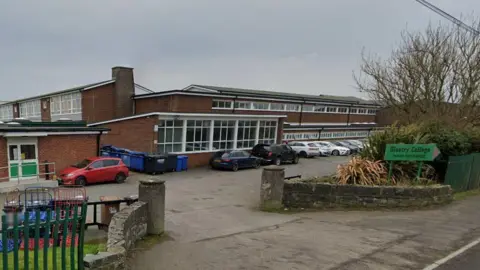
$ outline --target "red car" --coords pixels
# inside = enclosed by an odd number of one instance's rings
[[[93,183],[112,182],[123,183],[129,175],[129,170],[121,159],[109,157],[92,157],[84,160],[61,171],[58,180],[59,184],[68,185],[78,185],[82,186]]]

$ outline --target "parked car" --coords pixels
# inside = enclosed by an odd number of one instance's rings
[[[271,144],[273,145],[265,144],[258,144],[252,148],[252,155],[263,159],[263,163],[270,164],[280,165],[283,163],[290,162],[296,165],[299,161],[299,155],[287,144]]]
[[[328,149],[329,153],[334,156],[340,156],[338,155],[345,156],[350,154],[350,149],[342,146],[339,146],[327,141],[319,141],[315,143],[325,147],[325,149]]]
[[[290,142],[287,144],[301,156],[299,157],[313,157],[318,156],[320,155],[319,148],[317,145],[312,142]]]
[[[112,182],[123,183],[129,175],[129,170],[120,158],[106,157],[93,157],[85,159],[74,165],[69,166],[61,171],[59,176],[57,179],[59,184],[68,185],[77,185],[82,186],[93,183]]]
[[[331,152],[328,147],[317,142],[312,142],[319,148],[319,152],[320,156],[330,156],[331,154]]]
[[[259,168],[261,165],[261,159],[260,159],[245,151],[239,150],[228,150],[224,151],[215,152],[210,161],[210,166],[215,169],[228,169],[234,171],[238,171],[238,169],[247,168]]]
[[[341,146],[349,149],[351,154],[355,154],[359,152],[359,147],[356,146],[352,144],[348,143],[345,141],[333,141],[332,143],[338,146]]]
[[[364,148],[364,143],[358,140],[346,140],[346,142],[358,147],[361,152]]]

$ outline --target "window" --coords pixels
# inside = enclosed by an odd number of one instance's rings
[[[40,117],[41,115],[41,109],[40,100],[31,100],[33,101],[28,101],[20,103],[19,108],[20,106],[20,117],[28,118],[33,117]]]
[[[35,145],[25,145],[23,143],[20,147],[21,155],[21,159],[24,160],[36,159],[36,149]]]
[[[270,104],[269,103],[257,102],[253,102],[252,105],[253,109],[256,110],[269,110],[270,106]]]
[[[211,120],[187,120],[186,143],[186,152],[197,151],[208,151],[210,148],[209,144],[210,138],[210,132]]]
[[[270,144],[275,143],[276,133],[276,128],[277,122],[275,121],[260,121],[259,136],[259,143],[263,143]]]
[[[327,112],[330,113],[336,113],[337,111],[337,107],[327,107]]]
[[[232,108],[232,103],[231,101],[219,100],[213,100],[212,104],[212,108],[218,108],[222,109],[227,108]]]
[[[51,115],[74,114],[81,113],[82,109],[81,102],[81,94],[79,91],[78,93],[74,93],[57,96],[51,97],[50,102],[50,107]]]
[[[368,114],[376,114],[377,110],[373,109],[368,109]]]
[[[13,105],[2,105],[4,106],[0,106],[0,120],[12,120],[13,118]]]
[[[315,112],[325,112],[326,107],[322,105],[316,105],[315,108]]]
[[[358,110],[358,114],[366,114],[366,109],[361,108],[359,109]]]
[[[256,137],[257,121],[238,121],[237,142],[237,148],[240,149],[246,148],[250,148],[254,147]]]
[[[315,108],[315,106],[313,105],[303,105],[303,111],[306,112],[313,112]]]
[[[338,109],[338,113],[348,113],[348,108],[346,107],[339,107]]]
[[[357,114],[358,111],[357,108],[351,108],[350,111],[351,114]]]
[[[233,149],[234,136],[235,128],[235,121],[225,121],[215,120],[214,123],[213,146],[214,149]]]
[[[117,165],[119,164],[119,160],[116,160],[111,159],[107,160],[103,160],[104,167],[118,166]]]
[[[251,109],[251,102],[237,101],[239,102],[235,102],[235,108],[242,109]]]
[[[183,124],[183,120],[167,120],[165,121],[160,121],[158,128],[158,142],[157,151],[160,153],[178,152],[182,151],[182,142]]]
[[[300,106],[302,105],[296,104],[286,104],[286,110],[289,111],[300,111]]]
[[[284,111],[286,106],[285,104],[277,103],[272,103],[271,106],[271,110]],[[290,105],[296,105],[294,104],[287,104]]]
[[[101,160],[97,161],[96,161],[92,163],[89,167],[93,169],[96,169],[104,167],[104,162]]]

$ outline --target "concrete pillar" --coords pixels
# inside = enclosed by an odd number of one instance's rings
[[[260,208],[266,210],[274,208],[282,208],[282,203],[283,193],[285,172],[283,167],[272,165],[263,169],[261,182],[260,201]]]
[[[165,224],[165,181],[156,179],[149,179],[145,180],[140,180],[139,189],[139,201],[148,203],[148,211],[147,232],[148,234],[159,235],[164,232]]]

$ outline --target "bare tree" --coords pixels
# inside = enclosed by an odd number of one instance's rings
[[[469,124],[480,124],[480,37],[457,27],[438,26],[434,27],[430,25],[424,32],[403,32],[401,42],[388,59],[383,59],[362,54],[362,62],[359,75],[354,75],[359,90],[386,107],[400,120],[406,123],[435,119],[449,122],[458,126],[465,126]]]

